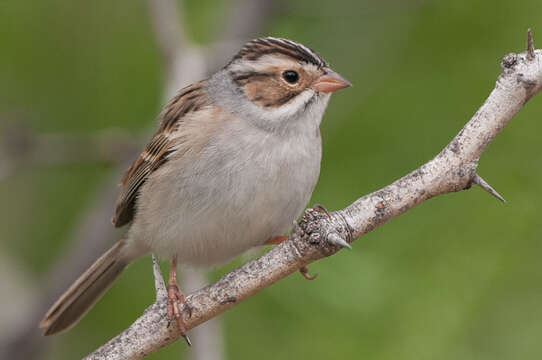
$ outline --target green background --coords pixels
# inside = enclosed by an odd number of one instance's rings
[[[309,269],[320,274],[318,279],[308,283],[296,273],[223,314],[225,353],[228,359],[455,359],[540,359],[542,355],[542,266],[542,203],[541,115],[542,97],[533,98],[496,139],[480,159],[479,173],[507,199],[505,206],[478,188],[432,199],[353,243],[353,249],[313,264]],[[321,177],[310,203],[321,203],[331,210],[342,208],[364,194],[377,190],[432,158],[456,134],[487,97],[500,73],[500,61],[506,53],[524,51],[526,29],[532,26],[536,43],[542,43],[541,0],[435,1],[337,1],[306,0],[280,4],[257,35],[285,36],[314,48],[355,86],[334,95],[322,125],[324,148]],[[163,65],[152,34],[145,2],[130,0],[80,2],[7,0],[0,2],[0,127],[20,120],[40,132],[96,133],[111,128],[126,129],[135,136],[149,127],[162,105]],[[42,286],[43,275],[66,247],[83,210],[115,169],[103,163],[85,163],[24,168],[0,182],[0,251],[24,270],[28,283]],[[72,331],[47,340],[39,359],[71,359],[85,355],[122,330],[153,301],[154,291],[149,257],[134,263],[96,306]],[[203,45],[217,36],[227,3],[209,0],[186,1],[186,19],[191,39]],[[148,357],[154,359],[177,358],[185,344],[178,342]],[[242,262],[212,271],[213,279]],[[3,301],[18,302],[17,298],[2,297]]]

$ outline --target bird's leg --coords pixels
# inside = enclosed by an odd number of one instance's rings
[[[191,309],[188,305],[184,296],[180,290],[177,284],[176,275],[177,257],[176,256],[172,259],[171,263],[167,289],[168,295],[168,303],[167,308],[168,316],[175,319],[180,330],[181,334],[184,338],[187,344],[191,347],[191,342],[189,338],[186,333],[186,329],[185,325],[183,321],[182,314],[181,310],[179,306],[179,302],[183,303],[185,307],[189,313],[189,318],[191,315]]]
[[[288,239],[288,236],[277,236],[271,238],[264,242],[265,245],[277,245],[283,242]],[[317,276],[319,274],[310,275],[308,274],[308,270],[307,266],[304,266],[299,270],[302,276],[307,280],[314,280]]]

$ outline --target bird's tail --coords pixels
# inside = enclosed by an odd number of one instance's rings
[[[40,324],[40,328],[44,328],[44,335],[52,335],[67,329],[74,325],[84,315],[85,315],[110,286],[128,264],[129,262],[123,254],[121,250],[125,243],[124,239],[117,243],[104,254],[70,286],[70,287],[54,304],[47,312]]]

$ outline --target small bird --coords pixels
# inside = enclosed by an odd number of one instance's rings
[[[167,104],[160,115],[158,129],[144,150],[121,179],[121,191],[112,221],[115,227],[131,224],[126,235],[96,261],[56,302],[46,314],[40,325],[46,335],[52,335],[73,326],[96,302],[128,264],[151,252],[171,261],[168,289],[168,315],[177,322],[182,334],[188,342],[179,303],[185,300],[176,283],[176,262],[194,266],[210,266],[224,263],[251,248],[283,241],[292,223],[302,212],[310,198],[320,172],[321,152],[320,124],[332,92],[350,86],[349,82],[332,70],[316,52],[298,43],[286,39],[269,37],[252,40],[243,46],[228,64],[209,78],[183,88]]]

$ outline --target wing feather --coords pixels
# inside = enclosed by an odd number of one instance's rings
[[[135,215],[136,207],[136,203],[139,191],[150,175],[167,161],[168,154],[174,149],[177,144],[175,133],[181,131],[181,125],[184,117],[188,114],[196,111],[207,103],[207,100],[202,81],[191,85],[181,90],[165,107],[160,116],[160,126],[144,150],[125,173],[120,184],[122,189],[116,204],[115,213],[112,222],[116,227],[120,227],[132,221]]]

